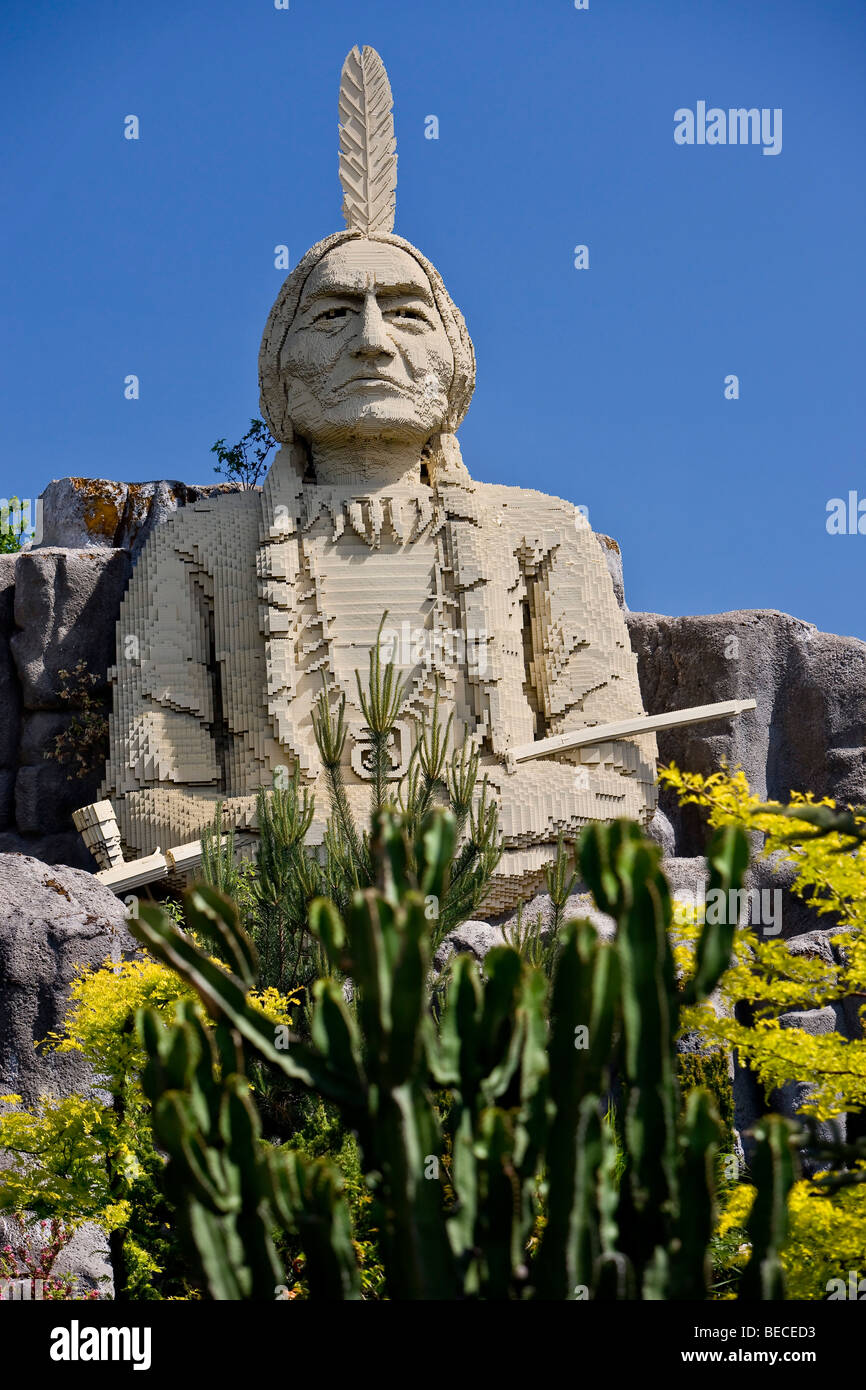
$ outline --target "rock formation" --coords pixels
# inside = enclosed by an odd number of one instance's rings
[[[117,960],[133,955],[137,948],[126,928],[127,908],[89,873],[59,865],[52,867],[35,858],[18,854],[0,854],[0,1094],[18,1094],[29,1105],[42,1093],[61,1095],[87,1087],[90,1081],[77,1054],[38,1053],[34,1044],[62,1027],[70,985],[78,968],[99,966],[107,959]]]
[[[647,613],[628,613],[627,620],[646,709],[653,712],[748,694],[757,700],[757,709],[723,726],[698,726],[659,733],[659,763],[675,762],[686,770],[707,774],[725,762],[743,767],[754,793],[785,802],[792,791],[808,791],[845,803],[866,804],[866,642],[821,632],[810,624],[771,609],[689,617],[669,617]],[[695,808],[679,809],[670,795],[662,792],[659,806],[673,828],[673,843],[668,852],[689,856],[701,853],[705,836]]]

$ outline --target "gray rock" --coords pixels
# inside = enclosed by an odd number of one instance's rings
[[[165,520],[180,507],[203,498],[238,492],[240,486],[234,483],[190,485],[173,480],[160,480],[142,483],[122,483],[101,479],[67,477],[52,481],[42,494],[42,536],[39,547],[127,549],[133,558],[137,556],[154,526]]]
[[[437,970],[443,969],[451,955],[470,954],[480,963],[489,950],[495,946],[504,944],[504,936],[500,929],[485,921],[469,919],[450,932],[442,941],[434,958],[434,965]]]
[[[53,1270],[59,1275],[69,1275],[74,1279],[76,1290],[83,1292],[95,1288],[103,1299],[113,1298],[114,1288],[108,1249],[108,1238],[105,1232],[93,1223],[86,1223],[77,1230],[58,1258]]]
[[[63,711],[26,712],[22,721],[19,760],[22,765],[39,766],[45,761],[45,754],[53,752],[56,738],[67,730],[76,717],[74,713]]]
[[[20,555],[17,560],[14,615],[18,631],[13,634],[10,644],[22,690],[24,707],[28,710],[56,710],[70,708],[60,698],[60,670],[71,671],[81,662],[102,681],[95,693],[107,691],[106,672],[114,660],[116,618],[130,571],[130,558],[126,550],[75,550],[39,549]]]
[[[15,807],[14,802],[14,795],[16,776],[14,769],[9,768],[0,770],[0,831],[6,830],[10,825],[14,824]]]
[[[625,600],[624,589],[623,563],[622,554],[618,542],[609,536],[596,532],[596,536],[602,548],[608,570],[612,579],[615,597],[621,609],[628,611]]]
[[[820,921],[829,928],[832,919],[821,918],[790,890],[797,874],[795,865],[776,856],[765,859],[752,858],[743,883],[747,891],[760,893],[760,908],[756,898],[750,902],[750,922],[757,927],[759,936],[765,940],[780,936],[787,939],[816,930]]]
[[[826,964],[845,965],[847,953],[844,944],[834,944],[833,937],[845,935],[847,929],[836,926],[823,926],[787,940],[788,949],[792,955],[819,959]],[[860,1017],[861,999],[857,997],[848,997],[833,1006],[836,1011],[837,1027],[844,1037],[853,1040],[863,1039],[864,1031]],[[827,922],[827,917],[821,917],[820,921]]]
[[[21,692],[9,643],[13,630],[15,567],[16,555],[0,555],[0,767],[10,768],[16,765],[21,709]]]
[[[0,626],[5,627],[11,618],[12,608],[14,597],[15,569],[17,553],[10,554],[0,554]]]
[[[41,1093],[63,1095],[91,1084],[84,1063],[76,1054],[42,1054],[33,1045],[63,1023],[70,984],[79,965],[98,966],[107,958],[118,959],[133,954],[137,948],[128,931],[125,904],[90,874],[20,855],[0,854],[0,1094],[16,1093],[31,1105]]]
[[[817,1008],[788,1011],[779,1017],[781,1027],[789,1029],[798,1029],[811,1036],[820,1036],[836,1032],[845,1035],[846,1027],[838,1005],[830,1004]]]
[[[22,723],[19,769],[15,783],[15,826],[22,835],[47,835],[74,831],[71,815],[72,811],[96,799],[104,771],[104,763],[94,766],[88,776],[79,777],[70,761],[58,762],[55,751],[57,737],[68,730],[76,715],[70,712],[37,711],[25,713]],[[89,857],[85,860],[75,859],[79,867],[89,867]]]
[[[791,891],[796,872],[794,865],[774,855],[767,859],[752,859],[744,879],[744,890],[750,896],[742,902],[741,925],[751,924],[763,940],[783,939],[791,941],[807,932],[821,938],[838,930],[838,924],[832,914],[820,916]],[[675,856],[665,857],[662,866],[669,883],[673,898],[684,905],[705,902],[708,875],[705,856]]]
[[[66,477],[51,481],[41,495],[42,511],[42,527],[39,541],[30,548],[52,547],[92,549],[96,547],[119,548],[124,542],[117,538],[123,531],[129,493],[128,484],[102,479]]]
[[[61,864],[94,874],[97,866],[77,831],[55,832],[51,834],[23,835],[16,830],[0,831],[0,855],[21,855],[38,859],[49,865]]]
[[[841,1004],[834,1004],[815,1009],[793,1010],[781,1015],[779,1020],[781,1027],[800,1030],[812,1036],[826,1035],[836,1031],[846,1034],[846,1022]],[[774,1111],[795,1120],[799,1118],[803,1107],[814,1092],[814,1086],[807,1081],[794,1081],[773,1090],[770,1097],[770,1104]],[[843,1114],[832,1121],[816,1123],[817,1136],[831,1142],[835,1139],[845,1140],[847,1133],[847,1116]],[[802,1154],[801,1159],[804,1175],[809,1176],[821,1167],[820,1163]]]
[[[751,1162],[755,1147],[753,1135],[753,1129],[758,1120],[766,1113],[768,1108],[763,1089],[752,1070],[739,1062],[738,1055],[735,1051],[733,1058],[733,1078],[732,1083],[734,1114],[733,1122],[738,1139],[738,1148],[747,1164]]]
[[[785,801],[792,790],[809,790],[845,803],[866,803],[866,642],[820,633],[812,625],[776,611],[754,610],[706,616],[676,618],[644,613],[628,613],[626,619],[638,664],[641,689],[648,713],[662,712],[739,697],[755,697],[758,709],[729,720],[659,733],[660,761],[705,774],[717,770],[725,760],[744,769],[754,793]],[[674,797],[663,791],[659,802],[674,830],[678,855],[693,855],[702,851],[706,838],[702,815],[695,807],[679,808]]]
[[[702,898],[706,888],[707,874],[706,859],[701,855],[691,857],[679,856],[666,856],[662,862],[662,868],[668,881],[672,896],[675,900],[680,899],[683,903],[697,902],[698,898]]]
[[[794,938],[788,942],[789,953],[794,956],[801,956],[814,959],[819,959],[826,964],[840,964],[840,949],[831,943],[832,931],[813,930]]]
[[[95,1223],[88,1222],[79,1227],[58,1256],[52,1268],[52,1274],[56,1276],[70,1276],[74,1281],[73,1296],[78,1298],[95,1288],[103,1300],[113,1298],[113,1281],[108,1256],[108,1237]],[[33,1226],[26,1227],[16,1218],[8,1215],[0,1217],[0,1244],[26,1244],[32,1248],[40,1238]]]
[[[590,894],[585,891],[577,891],[569,897],[565,905],[563,920],[584,919],[593,923],[603,940],[611,939],[615,931],[615,923],[613,919],[596,908]],[[547,892],[537,894],[523,907],[520,916],[523,928],[529,927],[540,917],[542,939],[546,939],[551,929],[555,910]],[[495,926],[502,936],[503,932],[513,933],[518,924],[518,912],[514,910],[492,919],[490,925]]]
[[[676,1041],[676,1052],[681,1055],[689,1055],[706,1056],[714,1049],[708,1046],[700,1032],[693,1030],[685,1033]]]
[[[667,856],[674,856],[676,844],[674,831],[668,818],[661,808],[657,808],[647,830],[648,836],[662,848],[663,853]]]
[[[43,835],[74,830],[71,817],[72,811],[93,801],[96,797],[100,780],[100,771],[95,772],[91,779],[67,778],[66,769],[56,762],[43,761],[34,765],[25,765],[19,768],[15,783],[15,817],[18,831],[23,834]]]

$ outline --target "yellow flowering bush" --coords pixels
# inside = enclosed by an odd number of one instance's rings
[[[834,914],[839,929],[829,939],[840,950],[838,963],[791,953],[783,940],[762,940],[748,927],[736,933],[732,963],[719,984],[720,1013],[708,1005],[683,1010],[683,1028],[698,1030],[707,1042],[737,1049],[740,1060],[751,1067],[768,1092],[791,1081],[809,1082],[810,1090],[801,1105],[802,1113],[824,1120],[866,1108],[866,1039],[848,1039],[836,1031],[816,1036],[797,1028],[781,1028],[779,1014],[866,997],[866,814],[808,794],[793,795],[790,806],[763,802],[751,793],[743,771],[723,771],[707,776],[683,773],[673,765],[660,771],[660,783],[675,790],[681,803],[702,806],[711,827],[732,823],[765,836],[759,857],[777,856],[797,868],[792,890],[820,915]],[[788,1201],[789,1232],[782,1253],[787,1298],[823,1300],[831,1296],[834,1279],[848,1289],[850,1275],[866,1280],[866,1179],[832,1190],[805,1178],[793,1186]],[[715,1234],[726,1251],[725,1267],[734,1277],[749,1260],[748,1242],[737,1245],[736,1235],[746,1224],[756,1191],[747,1181],[729,1188]],[[692,905],[682,903],[676,913],[674,955],[682,978],[691,974],[701,913]],[[750,1005],[755,1025],[741,1024],[730,1015],[740,1000]],[[866,1164],[854,1162],[851,1175],[866,1174]],[[721,1297],[733,1296],[726,1280]],[[831,827],[821,826],[822,808]]]
[[[176,974],[154,960],[138,959],[120,963],[108,960],[98,969],[82,969],[72,985],[64,1026],[40,1043],[49,1051],[81,1054],[93,1070],[96,1085],[109,1093],[107,1101],[97,1093],[57,1098],[43,1095],[32,1109],[25,1108],[17,1095],[0,1096],[8,1112],[0,1116],[0,1147],[11,1161],[0,1173],[0,1210],[61,1220],[71,1227],[93,1220],[107,1233],[121,1233],[128,1292],[137,1297],[154,1297],[152,1280],[159,1274],[171,1240],[165,1236],[170,1215],[162,1204],[157,1177],[163,1161],[153,1147],[147,1102],[139,1081],[146,1059],[134,1029],[136,1010],[148,1005],[170,1021],[180,1000],[196,998]],[[268,989],[250,995],[251,1002],[275,1025],[291,1025],[297,1000]]]
[[[831,1196],[824,1194],[809,1180],[800,1180],[791,1189],[788,1202],[789,1232],[781,1254],[787,1298],[793,1300],[825,1300],[833,1290],[831,1280],[840,1280],[847,1291],[852,1272],[858,1280],[866,1279],[866,1183],[840,1189]],[[747,1183],[741,1183],[732,1189],[717,1228],[719,1236],[726,1237],[746,1225],[757,1189]],[[751,1249],[745,1239],[730,1260],[731,1269],[741,1270],[748,1262]]]
[[[156,961],[136,959],[118,964],[108,959],[98,970],[82,970],[71,986],[69,1004],[62,1032],[48,1035],[44,1042],[49,1051],[82,1053],[93,1068],[95,1075],[117,1086],[132,1074],[138,1074],[147,1060],[138,1043],[132,1024],[138,1008],[149,1007],[171,1019],[176,1005],[182,998],[196,1002],[197,996],[169,969]],[[250,1002],[274,1023],[291,1025],[296,998],[282,995],[274,988],[249,993]]]
[[[823,1120],[866,1107],[866,1039],[847,1039],[836,1031],[816,1036],[797,1028],[782,1028],[777,1017],[783,1013],[866,996],[866,816],[854,813],[851,823],[862,830],[864,840],[838,831],[817,835],[811,821],[797,819],[796,807],[838,809],[831,800],[818,801],[809,795],[795,797],[788,808],[753,797],[742,771],[716,773],[709,776],[682,773],[674,766],[660,771],[660,781],[676,791],[681,802],[705,807],[711,827],[733,823],[766,836],[760,857],[776,854],[797,867],[792,890],[820,914],[836,914],[840,929],[829,940],[842,949],[840,964],[792,954],[782,940],[762,940],[746,927],[735,938],[733,963],[719,983],[720,1015],[709,1004],[682,1011],[684,1028],[699,1030],[707,1039],[736,1049],[768,1091],[792,1081],[808,1081],[812,1089],[802,1111]],[[675,953],[679,970],[689,975],[697,929],[695,910],[680,910]],[[756,1023],[750,1027],[727,1015],[740,1000],[750,1005]]]

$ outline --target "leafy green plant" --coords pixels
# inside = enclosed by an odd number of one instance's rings
[[[62,669],[58,671],[58,697],[73,707],[74,715],[68,727],[57,734],[43,753],[44,758],[58,763],[67,769],[66,774],[68,780],[91,778],[103,766],[109,750],[109,733],[108,714],[104,701],[94,693],[100,684],[100,678],[81,660],[70,670]]]
[[[514,949],[527,964],[543,969],[549,976],[552,953],[550,943],[545,940],[542,917],[539,912],[531,921],[524,922],[524,904],[519,904],[514,922],[510,926],[504,925],[502,930],[505,943]]]
[[[0,554],[12,554],[20,552],[28,534],[28,530],[20,500],[16,497],[12,497],[0,507]]]
[[[235,445],[228,447],[224,438],[217,441],[211,448],[210,452],[217,455],[218,461],[214,471],[241,485],[245,489],[250,490],[257,486],[265,472],[268,458],[278,441],[274,439],[265,423],[257,418],[253,418],[247,431]]]
[[[352,1245],[357,1263],[359,1295],[363,1299],[381,1299],[385,1291],[385,1277],[378,1246],[374,1196],[365,1182],[357,1139],[345,1131],[337,1107],[309,1095],[297,1109],[297,1124],[286,1147],[298,1152],[304,1159],[326,1161],[338,1172],[351,1223]],[[309,1285],[306,1275],[306,1260],[301,1241],[296,1233],[280,1228],[274,1240],[285,1271],[289,1297],[309,1298]]]
[[[741,1062],[750,1066],[768,1097],[774,1089],[804,1079],[810,1087],[800,1100],[798,1146],[822,1172],[795,1184],[789,1202],[790,1234],[780,1253],[791,1298],[824,1298],[830,1281],[859,1266],[853,1252],[866,1250],[866,1212],[861,1195],[866,1188],[866,1138],[855,1134],[846,1141],[831,1134],[840,1116],[861,1117],[866,1105],[866,1041],[834,1031],[815,1036],[798,1027],[780,1027],[780,1014],[846,1002],[857,1005],[862,1030],[866,1011],[860,1002],[866,995],[866,813],[862,807],[839,807],[830,800],[795,794],[790,804],[765,802],[751,793],[743,771],[727,769],[709,776],[686,774],[674,766],[660,770],[660,781],[675,791],[681,803],[701,806],[713,828],[729,826],[764,836],[761,857],[777,856],[795,867],[792,891],[829,922],[828,943],[836,948],[836,960],[791,953],[783,941],[763,941],[748,929],[737,933],[732,961],[719,980],[720,1012],[703,1006],[687,1011],[685,1025],[696,1028],[710,1048],[735,1049]],[[730,1193],[718,1235],[742,1231],[755,1194],[750,1184],[740,1184]],[[688,974],[698,923],[678,929],[681,943],[674,954]],[[748,1259],[748,1240],[742,1235],[739,1264]],[[736,1005],[747,1005],[752,1022],[741,1021]],[[731,1281],[738,1277],[737,1260],[732,1263]]]
[[[203,878],[220,892],[232,898],[238,898],[241,882],[241,872],[236,860],[234,826],[224,824],[224,802],[217,803],[213,823],[204,829],[201,838],[202,857],[201,864]]]
[[[553,909],[550,925],[545,930],[541,914],[537,913],[531,922],[524,923],[523,914],[525,904],[519,904],[515,921],[511,927],[503,927],[504,938],[530,965],[540,968],[549,980],[552,975],[560,932],[564,921],[566,905],[578,882],[578,876],[573,867],[573,858],[566,846],[564,838],[561,834],[558,839],[556,857],[546,870],[547,893]]]
[[[824,1300],[834,1295],[833,1280],[836,1284],[835,1297],[849,1297],[849,1273],[856,1272],[857,1280],[866,1277],[864,1233],[866,1229],[866,1186],[853,1183],[834,1193],[831,1201],[815,1179],[802,1179],[792,1186],[788,1200],[788,1233],[780,1251],[787,1298],[793,1299]],[[730,1241],[730,1279],[736,1281],[749,1260],[750,1248],[748,1221],[756,1200],[756,1189],[752,1183],[742,1183],[730,1191],[719,1224],[720,1237]]]
[[[733,1154],[735,1149],[733,1086],[729,1074],[729,1059],[726,1051],[719,1047],[703,1052],[680,1052],[677,1057],[678,1079],[681,1092],[686,1095],[693,1089],[702,1088],[710,1092],[714,1099],[723,1130],[722,1153]]]

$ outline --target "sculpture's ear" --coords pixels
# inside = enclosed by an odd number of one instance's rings
[[[426,467],[428,482],[434,487],[443,484],[453,486],[472,487],[472,480],[464,463],[458,439],[453,433],[443,432],[431,439],[425,451],[423,462]]]

